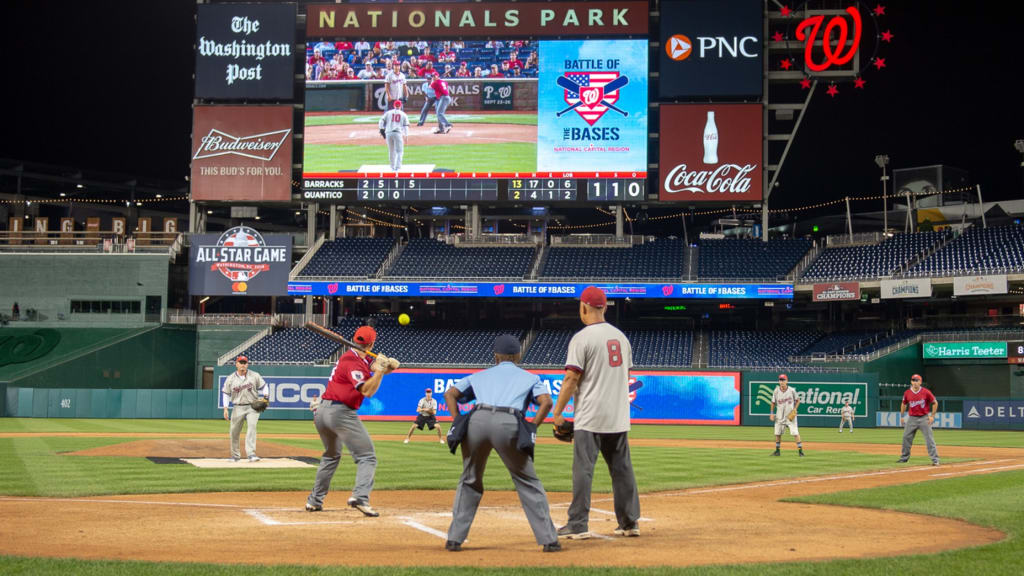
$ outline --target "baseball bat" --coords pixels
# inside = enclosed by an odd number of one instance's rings
[[[611,104],[604,100],[599,103],[623,115],[624,117],[628,117],[628,113]]]
[[[565,114],[579,106],[583,104],[582,100],[581,100],[561,111],[556,113],[556,117],[560,117]]]
[[[306,322],[304,327],[315,332],[316,332],[329,339],[347,346],[353,349],[363,352],[376,359],[377,354],[367,351],[361,346],[322,326],[313,322]]]

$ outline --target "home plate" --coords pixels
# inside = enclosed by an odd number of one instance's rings
[[[408,164],[401,167],[397,172],[400,173],[429,173],[433,171],[436,165],[432,164],[427,165],[419,164]],[[362,173],[396,173],[391,169],[390,165],[363,165],[356,171]]]
[[[220,458],[183,458],[182,460],[187,463],[200,468],[313,468],[314,466],[308,463],[289,458],[264,458],[256,462],[251,462],[247,459],[242,459],[236,462],[230,459]]]

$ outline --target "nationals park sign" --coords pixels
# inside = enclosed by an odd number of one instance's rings
[[[799,400],[798,415],[839,417],[845,402],[849,401],[856,417],[868,417],[868,382],[832,382],[804,380],[798,375],[791,375],[789,384],[796,392]],[[748,414],[752,416],[769,416],[771,412],[772,393],[778,384],[777,380],[765,380],[753,379],[747,382],[749,399]]]

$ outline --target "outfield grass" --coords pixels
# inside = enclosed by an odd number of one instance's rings
[[[459,172],[531,172],[537,170],[537,143],[513,142],[496,143],[480,143],[448,145],[426,145],[406,146],[403,158],[403,165],[424,164]],[[382,138],[377,145],[307,144],[304,149],[304,171],[311,173],[334,172],[341,170],[353,171],[364,165],[373,164],[388,164],[388,149]]]
[[[105,433],[226,433],[227,425],[223,420],[178,420],[68,419],[0,418],[0,433],[11,432],[45,433],[60,432]],[[756,441],[772,442],[773,438],[771,427],[635,425],[630,433],[631,438],[655,438],[678,439]],[[1011,431],[959,430],[935,429],[934,434],[941,453],[942,446],[1024,447],[1024,433]],[[846,432],[838,434],[835,428],[821,428],[801,427],[801,437],[808,445],[818,442],[892,444],[897,451],[901,438],[901,430],[892,428],[860,428],[852,435]],[[275,420],[262,419],[259,425],[260,434],[316,434],[311,421]],[[370,434],[406,434],[410,422],[365,422]],[[792,448],[790,436],[784,436],[784,448]],[[545,435],[550,433],[545,424],[540,432]]]
[[[455,113],[448,112],[444,116],[454,123],[499,124],[522,125],[535,126],[539,123],[537,114],[521,114],[487,113],[482,112],[470,113],[459,112]],[[306,115],[305,120],[305,126],[320,126],[337,125],[341,126],[360,125],[376,125],[381,118],[382,112],[377,114],[349,114],[327,115]],[[406,109],[411,124],[415,124],[419,118],[419,110]],[[426,124],[437,124],[437,118],[435,114],[428,114]]]

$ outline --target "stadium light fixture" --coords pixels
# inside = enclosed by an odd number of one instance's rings
[[[78,189],[82,189],[85,187],[81,184],[76,184],[76,188]]]
[[[887,155],[876,155],[874,159],[876,165],[882,169],[882,175],[881,179],[883,186],[883,234],[887,232],[888,227],[887,192],[887,182],[889,177],[886,173],[886,167],[889,163],[890,159]]]

